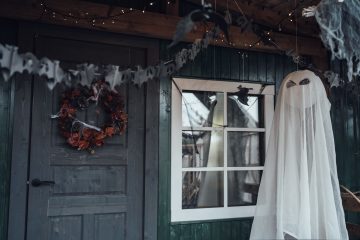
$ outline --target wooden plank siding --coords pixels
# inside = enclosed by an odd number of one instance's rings
[[[5,239],[7,234],[7,221],[8,215],[9,195],[11,156],[10,151],[11,153],[10,135],[11,137],[11,120],[10,122],[11,114],[11,94],[12,82],[5,82],[1,76],[0,78],[0,137],[1,135],[0,142],[0,239]]]
[[[331,113],[336,151],[338,172],[340,184],[342,184],[352,191],[360,191],[360,138],[359,140],[360,132],[360,96],[355,97],[348,92],[345,92],[339,89],[331,89],[331,100],[332,104]],[[338,61],[333,61],[330,66],[335,72],[339,73],[341,77],[345,79],[347,74],[346,63],[341,63]],[[346,212],[347,221],[360,224],[360,213],[356,213]]]
[[[12,104],[13,100],[12,93],[14,86],[12,81],[5,82],[1,74],[0,77],[0,149],[0,239],[6,239],[7,234],[8,218],[9,196],[10,179],[11,159],[12,126]],[[13,21],[5,20],[0,20],[0,28],[2,32],[7,34],[0,34],[0,42],[8,44],[16,44],[17,40],[17,23]]]
[[[218,220],[214,221],[173,223],[170,222],[170,184],[171,180],[170,171],[171,160],[170,155],[171,148],[170,141],[171,128],[170,127],[170,107],[171,101],[170,90],[171,82],[168,78],[160,79],[160,110],[159,177],[159,201],[158,224],[158,240],[220,240],[241,239],[248,240],[252,222],[252,218]],[[180,72],[178,75],[184,77],[214,79],[222,81],[249,81],[258,83],[275,84],[277,92],[283,78],[289,73],[296,70],[296,65],[292,63],[291,59],[284,55],[232,49],[211,46],[207,49],[202,51],[198,57],[192,63],[188,63]],[[169,42],[163,40],[160,45],[160,59],[168,59],[173,53],[168,51],[166,47]]]
[[[240,219],[208,221],[204,222],[170,223],[170,166],[171,162],[170,155],[171,148],[170,143],[170,113],[169,109],[170,99],[169,95],[171,83],[169,79],[161,79],[160,92],[162,92],[160,110],[160,144],[159,177],[159,217],[158,228],[159,240],[179,240],[190,239],[194,240],[205,239],[209,240],[248,239],[253,219]],[[275,84],[277,93],[284,77],[289,73],[296,70],[296,65],[285,55],[243,51],[212,46],[202,52],[194,62],[186,65],[178,75],[182,77],[216,79],[222,81],[246,81]],[[338,174],[340,183],[355,191],[360,191],[360,179],[359,175],[360,169],[360,97],[355,98],[337,89],[333,89],[330,98],[332,102],[332,108],[331,112],[337,157]],[[332,62],[331,68],[345,77],[346,73],[346,67],[337,62]],[[360,224],[360,214],[346,213],[347,221]],[[166,48],[167,42],[163,41],[160,48],[162,60],[167,58],[171,55]]]
[[[204,239],[208,240],[229,239],[248,239],[251,227],[252,219],[238,219],[170,224],[170,183],[171,179],[170,172],[170,129],[171,99],[170,92],[171,82],[166,77],[160,80],[159,99],[159,174],[158,239],[163,240]],[[257,82],[275,84],[277,92],[285,75],[297,68],[289,58],[283,55],[271,53],[264,53],[210,46],[207,50],[202,51],[194,62],[186,65],[180,72],[178,76],[187,77],[237,81],[243,80]],[[334,90],[333,95],[338,94],[338,98],[332,101],[333,106],[331,111],[337,155],[338,171],[340,182],[352,190],[360,190],[359,163],[360,153],[360,119],[360,98],[354,99],[347,94]],[[12,103],[11,93],[15,90],[10,81],[6,83],[0,78],[0,134],[1,138],[0,153],[0,239],[6,239],[7,220],[11,155],[12,129],[11,109]],[[0,27],[6,34],[0,35],[0,43],[17,44],[17,23],[12,21],[0,20]],[[160,40],[160,60],[169,59],[173,52],[169,53],[166,47],[169,42]],[[335,70],[344,75],[344,67],[338,63],[334,63],[330,66]],[[356,223],[360,223],[360,215],[348,214],[347,219]],[[156,105],[157,101],[147,102],[148,106]],[[184,46],[180,45],[178,49]]]

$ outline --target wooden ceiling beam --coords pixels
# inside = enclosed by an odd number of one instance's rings
[[[287,7],[288,4],[290,6],[289,2],[283,2],[287,6],[281,7],[282,11],[275,11],[262,5],[262,7],[255,2],[249,3],[249,1],[237,0],[230,0],[226,1],[216,1],[216,8],[221,11],[228,9],[233,12],[241,14],[241,10],[246,16],[253,19],[256,23],[276,29],[278,29],[280,21],[288,17],[289,11],[293,9],[293,7]],[[314,37],[318,37],[318,29],[314,20],[306,18],[298,17],[298,33],[304,35]],[[291,22],[287,19],[281,22],[281,27],[282,31],[295,34],[296,30],[296,26],[294,22],[295,21]],[[185,0],[187,1],[201,6],[201,0]],[[315,0],[318,2],[320,0]]]
[[[156,13],[136,11],[120,16],[114,24],[109,21],[104,23],[96,21],[93,27],[90,22],[80,21],[77,23],[69,17],[66,21],[57,17],[53,18],[48,14],[44,14],[43,8],[39,4],[28,4],[23,2],[3,1],[0,10],[0,17],[31,21],[73,27],[127,34],[162,39],[172,39],[175,30],[180,17]],[[49,8],[56,9],[57,11],[71,13],[75,15],[82,14],[86,14],[86,16],[108,16],[109,12],[110,6],[96,3],[81,1],[69,1],[47,0],[46,3]],[[319,38],[298,37],[299,47],[299,53],[305,55],[322,57],[327,55]],[[254,42],[258,41],[258,37],[254,33],[250,32],[241,33],[238,27],[230,26],[230,34],[231,42],[236,44],[231,46],[233,48],[244,49]],[[286,50],[291,49],[295,49],[295,36],[278,33],[273,33],[272,36],[280,48]],[[188,34],[185,41],[191,42],[198,38],[202,37],[203,33],[202,28],[197,28],[199,29]],[[265,51],[278,51],[273,47],[260,44],[255,46],[251,49]],[[117,7],[111,7],[111,16],[121,12],[125,8]],[[219,40],[213,44],[228,47],[230,47]]]

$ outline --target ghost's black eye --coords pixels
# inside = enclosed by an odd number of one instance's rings
[[[297,85],[296,84],[294,81],[290,80],[286,83],[286,87],[289,88]]]
[[[308,78],[304,78],[306,79],[301,80],[299,84],[300,85],[306,85],[310,83],[310,80]]]

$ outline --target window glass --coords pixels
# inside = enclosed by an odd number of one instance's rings
[[[224,145],[223,130],[215,130],[211,131],[182,131],[182,168],[195,167],[220,167],[224,165]]]
[[[261,171],[253,170],[247,171],[228,171],[228,206],[239,206],[256,205],[257,197],[260,181],[261,175]]]
[[[227,119],[229,127],[248,128],[256,128],[263,127],[263,123],[261,114],[262,106],[262,96],[250,96],[245,100],[236,96],[232,95],[228,95],[227,102]]]
[[[243,96],[237,91],[240,83],[234,82],[184,79],[176,78],[177,85],[182,92],[177,91],[174,83],[172,93],[172,113],[171,120],[172,124],[171,181],[171,222],[215,219],[223,219],[231,217],[251,217],[257,200],[257,195],[265,158],[265,136],[267,136],[273,109],[273,96],[260,94],[256,95],[259,89],[263,89],[261,85],[246,83],[241,84],[251,89],[252,95]],[[274,92],[274,86],[265,86],[266,90],[260,92],[268,94]],[[270,116],[263,116],[266,111]]]
[[[191,91],[184,91],[182,95],[182,127],[210,127],[223,126],[224,121],[223,118],[223,113],[224,109],[223,106],[223,102],[224,94],[222,93],[211,92]]]
[[[229,167],[244,167],[259,166],[263,165],[264,134],[260,132],[228,132],[227,137],[227,158]]]
[[[182,179],[182,209],[199,208],[222,207],[224,206],[224,193],[223,189],[224,183],[224,173],[221,171],[193,171],[189,172],[183,172]]]

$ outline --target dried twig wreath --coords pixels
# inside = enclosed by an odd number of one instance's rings
[[[124,106],[122,98],[119,93],[110,89],[109,85],[104,81],[96,81],[92,83],[91,88],[84,86],[80,86],[66,90],[62,95],[62,98],[60,102],[60,111],[55,115],[50,116],[54,119],[58,119],[58,126],[61,134],[66,140],[68,144],[80,150],[88,150],[91,154],[95,153],[94,148],[104,145],[104,140],[108,137],[118,134],[120,135],[125,132],[127,124],[127,115],[124,111]],[[86,110],[89,107],[90,103],[95,103],[104,110],[105,114],[107,114],[104,126],[98,127],[79,120],[76,116],[77,112]],[[100,114],[99,110],[96,114]]]

